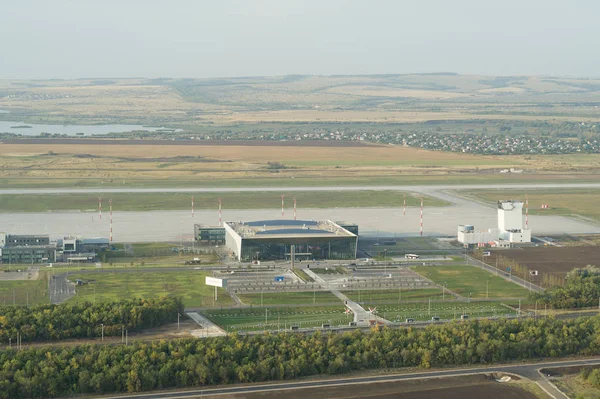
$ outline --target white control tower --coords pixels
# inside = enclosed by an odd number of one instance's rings
[[[512,243],[519,242],[531,242],[531,232],[528,228],[524,229],[523,226],[523,217],[522,213],[523,207],[523,202],[519,200],[500,200],[498,203],[498,226],[501,238]]]

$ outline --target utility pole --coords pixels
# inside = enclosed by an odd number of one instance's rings
[[[429,303],[429,307],[428,311],[430,317],[431,315],[431,298],[429,298],[428,305]]]
[[[177,314],[178,318],[177,322],[178,328],[177,330],[179,331],[180,329],[180,313]]]
[[[442,289],[443,287],[443,300],[445,300],[445,290],[446,282],[445,280]]]
[[[125,329],[125,346],[129,345],[128,344],[128,331],[129,330]]]
[[[265,309],[265,328],[268,322],[268,309]]]
[[[125,341],[124,336],[124,327],[122,324],[122,343],[121,341],[122,345]]]
[[[104,341],[104,324],[101,324],[101,340]]]
[[[486,280],[486,299],[489,299],[489,280]]]

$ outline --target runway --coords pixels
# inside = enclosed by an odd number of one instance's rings
[[[187,192],[214,191],[223,192],[264,190],[292,192],[296,190],[313,190],[317,191],[334,190],[346,191],[363,190],[402,190],[418,192],[443,199],[452,204],[446,207],[428,207],[426,201],[424,211],[424,236],[455,236],[458,224],[472,224],[478,231],[497,226],[496,208],[457,196],[444,190],[455,190],[481,188],[494,188],[499,190],[499,198],[503,189],[526,187],[522,185],[464,185],[422,186],[397,186],[314,188],[305,187],[289,188],[247,188],[149,189],[78,189],[0,190],[0,194],[95,192]],[[193,225],[197,223],[215,226],[219,223],[217,210],[197,210],[193,218],[190,211],[162,211],[120,212],[116,203],[113,213],[113,234],[115,242],[139,242],[192,240],[193,234]],[[109,224],[107,216],[101,220],[95,212],[78,212],[0,213],[0,225],[4,232],[18,234],[48,234],[54,239],[72,235],[84,237],[109,237]],[[405,216],[401,208],[345,208],[311,209],[298,208],[298,219],[317,220],[350,221],[358,224],[361,236],[414,236],[419,234],[420,224],[420,210],[415,207],[409,207]],[[593,222],[561,216],[529,215],[529,223],[534,235],[587,234],[600,234],[600,225]],[[240,221],[281,219],[281,209],[238,210],[223,208],[223,221]],[[543,184],[525,186],[530,190],[537,188],[569,189],[574,188],[600,188],[600,184],[578,184],[553,185]]]

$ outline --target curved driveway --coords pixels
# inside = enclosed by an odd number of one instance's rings
[[[498,372],[524,376],[532,379],[553,398],[568,398],[537,371],[542,368],[552,368],[600,364],[600,358],[583,360],[572,360],[539,362],[539,363],[482,366],[474,368],[424,372],[378,376],[345,378],[326,380],[279,383],[264,385],[255,385],[187,390],[187,391],[152,393],[118,396],[105,396],[104,399],[128,398],[133,399],[164,399],[210,397],[218,395],[227,395],[257,392],[277,392],[282,390],[337,386],[381,382],[391,382],[431,378],[451,377]]]

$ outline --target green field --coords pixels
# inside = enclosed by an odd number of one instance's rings
[[[596,189],[582,189],[556,190],[546,189],[540,190],[536,189],[528,190],[524,188],[520,190],[503,190],[500,192],[493,190],[471,190],[460,193],[491,204],[495,204],[498,199],[519,199],[523,201],[528,197],[529,201],[529,213],[536,215],[552,215],[573,216],[577,215],[600,220],[600,209],[597,205],[600,194],[600,190]],[[546,204],[550,207],[546,209],[540,208],[542,204]]]
[[[66,187],[64,188],[122,187],[125,183],[127,187],[138,188],[172,188],[195,187],[225,188],[234,187],[288,187],[292,189],[296,187],[374,186],[381,185],[428,185],[451,184],[481,184],[548,183],[548,175],[525,174],[517,175],[500,174],[496,175],[472,173],[463,173],[455,175],[393,175],[361,177],[347,176],[339,176],[331,178],[298,176],[294,178],[277,176],[219,179],[211,179],[199,177],[195,179],[180,178],[166,179],[148,179],[140,178],[107,180],[102,178],[69,179],[63,178],[40,178],[6,177],[0,178],[0,185],[5,188],[39,188],[44,187],[51,188]],[[571,174],[567,175],[553,175],[552,182],[556,184],[577,182],[582,183],[597,183],[597,176]]]
[[[96,280],[96,284],[87,284],[77,287],[77,294],[69,301],[110,301],[133,298],[148,298],[174,295],[182,297],[186,307],[200,307],[229,306],[234,303],[225,289],[218,288],[218,301],[214,303],[214,287],[205,286],[205,277],[208,273],[198,271],[154,272],[139,272],[117,273],[108,271],[104,272],[79,274],[75,273],[69,275],[69,280],[74,281],[79,278],[85,281]]]
[[[353,320],[352,314],[344,314],[345,307],[341,302],[339,306],[295,307],[244,308],[240,309],[208,310],[201,312],[228,332],[241,331],[274,330],[288,328],[292,325],[296,325],[301,328],[308,327],[319,327],[323,324],[331,324],[331,326],[346,325]]]
[[[322,304],[341,303],[341,300],[328,291],[317,291],[313,292],[293,292],[271,293],[251,293],[237,295],[244,304],[260,306],[264,305],[309,304]]]
[[[262,209],[277,208],[281,206],[281,193],[265,192],[217,192],[215,193],[111,193],[85,194],[79,193],[65,194],[23,195],[19,194],[0,195],[0,212],[12,212],[16,211],[37,212],[68,210],[95,211],[98,207],[98,198],[103,197],[103,211],[108,212],[108,198],[113,200],[113,210],[120,211],[181,210],[191,208],[191,199],[193,195],[195,209],[216,209],[219,197],[223,199],[223,208],[236,209]],[[403,203],[403,194],[406,194],[407,206],[417,206],[420,200],[418,196],[396,191],[290,191],[286,192],[288,209],[293,206],[292,196],[296,198],[299,207],[310,208],[357,207],[397,207]],[[425,197],[428,206],[447,206],[448,202],[432,197]]]
[[[383,305],[377,306],[377,315],[387,320],[394,322],[403,322],[408,318],[412,318],[418,321],[430,320],[435,316],[445,320],[452,319],[460,319],[461,314],[468,314],[470,318],[479,317],[485,317],[504,316],[508,314],[515,315],[517,314],[504,306],[499,302],[469,302],[447,301],[445,302],[431,302],[430,306],[428,302],[420,303],[407,303],[396,305]]]
[[[528,290],[506,280],[474,266],[418,266],[411,269],[440,285],[445,285],[450,290],[464,297],[481,298],[487,298],[489,293],[489,298],[524,298],[528,296]]]
[[[29,302],[29,305],[40,304],[44,304],[49,302],[47,291],[48,284],[47,280],[40,274],[40,279],[36,280],[12,281],[0,281],[0,304],[5,305],[13,305],[13,298],[16,305],[25,305]]]
[[[443,297],[441,289],[421,289],[417,290],[361,290],[343,291],[342,293],[355,302],[366,303],[377,303],[394,301],[398,302],[407,301],[426,301],[430,299],[435,300],[442,299]],[[453,298],[450,293],[446,293],[445,299]]]

